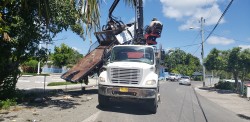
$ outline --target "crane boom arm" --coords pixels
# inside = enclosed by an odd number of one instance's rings
[[[136,12],[136,21],[137,25],[138,25],[136,29],[135,34],[134,44],[145,44],[145,42],[143,42],[144,37],[143,34],[143,29],[144,25],[143,20],[143,0],[134,0],[134,4]],[[113,20],[112,15],[113,12],[117,5],[120,1],[121,0],[115,0],[109,10],[109,15],[108,15],[110,20]]]
[[[112,14],[113,12],[120,0],[115,0],[109,10],[109,16],[108,14],[110,20],[112,18]]]

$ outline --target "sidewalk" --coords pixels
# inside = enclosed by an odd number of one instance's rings
[[[240,117],[245,119],[250,120],[250,101],[247,100],[247,98],[243,98],[239,96],[240,95],[227,90],[220,90],[207,88],[203,88],[200,86],[195,86],[195,91],[202,96],[215,103],[233,112]]]

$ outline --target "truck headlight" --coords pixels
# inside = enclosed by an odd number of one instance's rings
[[[99,77],[99,82],[105,82],[105,78],[101,77]]]
[[[152,85],[156,84],[156,80],[148,80],[147,82],[146,80],[146,85]]]

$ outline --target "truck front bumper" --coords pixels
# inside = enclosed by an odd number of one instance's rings
[[[155,88],[148,88],[132,87],[125,87],[109,86],[101,85],[99,84],[98,92],[100,95],[114,97],[132,98],[147,99],[155,98],[157,95],[157,89]]]

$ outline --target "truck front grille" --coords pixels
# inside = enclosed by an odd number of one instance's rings
[[[112,83],[123,84],[139,84],[140,78],[141,80],[140,76],[142,76],[142,74],[139,69],[134,69],[118,68],[111,68],[111,73],[110,71],[111,75],[110,73],[111,77],[111,81]]]

